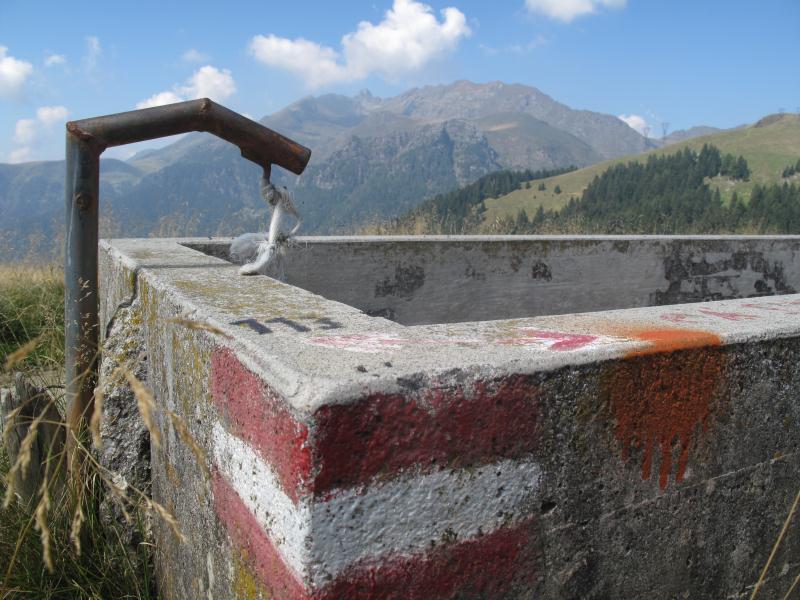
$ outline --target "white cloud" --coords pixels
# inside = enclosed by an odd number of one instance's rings
[[[180,102],[185,99],[170,91],[166,91],[157,93],[146,99],[136,104],[136,108],[139,109],[147,108]]]
[[[193,74],[188,81],[188,85],[180,89],[186,98],[197,98],[206,97],[216,100],[222,101],[233,95],[236,91],[236,86],[230,71],[226,69],[221,70],[209,65],[202,67]]]
[[[44,63],[45,67],[50,67],[58,65],[66,64],[66,58],[64,55],[54,54],[48,54],[45,58]]]
[[[4,46],[0,46],[0,97],[10,98],[18,94],[21,90],[26,80],[33,70],[32,64],[28,62],[20,60],[8,55],[8,48]]]
[[[13,140],[15,144],[22,145],[30,145],[35,140],[36,134],[36,121],[33,119],[21,119],[16,122],[14,137]]]
[[[625,7],[627,0],[525,0],[525,7],[531,12],[543,14],[548,17],[565,22],[570,22],[577,17],[594,14],[600,9],[605,8],[617,9]]]
[[[479,47],[486,55],[495,56],[501,53],[510,54],[516,54],[520,55],[529,53],[540,47],[549,43],[548,38],[540,34],[526,43],[517,43],[500,47],[497,47],[484,44],[480,44]]]
[[[54,132],[55,126],[66,121],[70,111],[64,106],[44,106],[37,109],[35,119],[21,119],[16,122],[13,143],[18,146],[9,155],[10,162],[22,162],[30,159],[34,151],[42,141],[42,137]]]
[[[415,0],[394,0],[393,7],[385,13],[383,20],[377,24],[363,21],[357,25],[356,31],[345,34],[341,40],[341,51],[302,38],[288,39],[271,34],[267,36],[259,35],[252,38],[249,51],[259,61],[269,66],[285,70],[303,79],[309,87],[318,87],[333,83],[361,80],[375,72],[389,79],[418,70],[434,59],[453,50],[461,39],[471,33],[463,13],[454,7],[442,9],[442,20],[438,19],[429,6]]]
[[[209,60],[209,56],[193,48],[191,48],[185,52],[182,56],[182,60],[189,62],[205,62]]]
[[[236,85],[230,71],[226,69],[218,69],[208,64],[195,71],[183,86],[176,86],[170,91],[162,91],[136,104],[137,109],[153,107],[193,99],[207,97],[213,100],[221,102],[227,99],[236,92]]]
[[[390,75],[419,69],[435,56],[454,49],[460,38],[470,33],[464,14],[454,7],[445,8],[442,12],[444,19],[440,24],[429,7],[413,0],[395,0],[393,9],[387,12],[383,21],[377,25],[364,21],[359,24],[356,32],[345,35],[342,40],[347,65],[356,78],[362,78],[375,71]]]
[[[69,112],[67,108],[63,106],[44,106],[37,109],[37,119],[46,127],[51,127],[62,122],[66,121]]]
[[[86,53],[82,59],[84,68],[89,73],[94,71],[97,65],[98,60],[102,54],[102,49],[98,37],[94,36],[89,36],[85,38],[86,44]]]
[[[632,114],[630,115],[619,115],[619,119],[626,123],[630,127],[639,133],[644,135],[650,131],[650,127],[644,117]]]
[[[333,49],[302,38],[291,40],[270,34],[269,36],[255,36],[251,42],[250,49],[255,58],[264,64],[286,70],[303,79],[311,87],[318,87],[329,83],[350,79],[347,68],[337,63],[338,55]]]

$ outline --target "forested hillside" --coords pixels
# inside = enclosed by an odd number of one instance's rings
[[[485,221],[485,201],[506,189],[541,189],[545,180],[556,176],[545,171],[531,174],[503,172],[487,176],[472,185],[455,192],[437,197],[390,224],[385,230],[398,233],[505,233],[528,234],[577,233],[613,234],[738,233],[800,233],[800,185],[794,180],[798,171],[796,163],[787,164],[781,171],[784,180],[780,183],[755,184],[746,198],[734,192],[729,202],[724,202],[718,187],[712,187],[711,182],[748,182],[753,174],[744,156],[721,152],[714,146],[706,144],[697,152],[687,147],[672,154],[650,155],[646,162],[632,161],[614,165],[595,177],[579,197],[572,197],[563,208],[547,209],[541,205],[531,214],[522,208],[516,215],[509,215]]]
[[[377,233],[418,233],[460,234],[473,231],[480,227],[485,210],[484,200],[504,195],[525,185],[530,186],[529,182],[555,176],[575,170],[575,166],[561,169],[549,170],[500,171],[486,175],[471,184],[447,193],[438,195],[426,201],[404,215],[386,222],[369,225],[365,231]]]
[[[746,179],[733,179],[722,174],[708,180],[711,190],[719,189],[722,200],[726,204],[732,200],[734,192],[743,200],[749,198],[755,186],[769,186],[775,183],[800,183],[800,175],[782,177],[784,169],[796,163],[800,157],[800,114],[776,114],[765,117],[752,125],[724,131],[680,142],[650,152],[604,162],[548,179],[529,189],[523,187],[504,196],[486,202],[486,221],[491,222],[508,216],[515,217],[522,208],[529,214],[535,213],[540,205],[546,210],[563,208],[573,198],[579,198],[593,179],[615,165],[631,162],[646,162],[649,156],[666,156],[687,148],[699,153],[704,145],[714,145],[721,153],[744,157],[752,174]]]
[[[518,233],[568,232],[577,231],[588,233],[636,233],[649,234],[738,232],[759,233],[800,233],[800,186],[788,182],[754,186],[748,198],[741,198],[735,191],[730,202],[724,203],[718,188],[712,189],[708,182],[713,178],[723,177],[732,181],[746,181],[750,179],[750,168],[742,156],[722,155],[717,147],[705,145],[699,153],[686,148],[672,155],[649,157],[646,163],[632,162],[612,167],[592,181],[579,199],[573,199],[561,210],[538,210],[531,219],[524,210],[513,219],[508,217],[493,224],[493,228]]]

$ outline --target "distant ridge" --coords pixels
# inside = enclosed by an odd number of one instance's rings
[[[353,97],[331,94],[302,99],[260,120],[266,125],[306,145],[314,151],[306,172],[297,178],[275,169],[274,181],[292,188],[304,220],[305,233],[323,233],[356,228],[362,221],[399,215],[430,197],[474,181],[484,175],[503,169],[555,169],[572,165],[583,166],[652,148],[653,144],[614,116],[570,108],[535,88],[518,84],[461,82],[416,88],[391,98],[378,98],[365,91]],[[191,134],[164,148],[137,153],[129,162],[105,161],[101,172],[103,224],[104,235],[124,236],[233,234],[265,227],[267,211],[258,194],[259,169],[241,158],[235,148],[207,134]],[[0,165],[0,209],[4,216],[0,229],[5,258],[12,258],[33,248],[52,252],[63,227],[63,162]]]
[[[661,146],[673,144],[690,139],[703,136],[710,135],[723,131],[723,129],[707,126],[696,126],[685,130],[678,130],[659,140]]]

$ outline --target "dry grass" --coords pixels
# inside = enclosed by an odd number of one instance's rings
[[[767,575],[779,548],[781,545],[797,511],[800,500],[800,489],[796,495],[781,529],[768,558],[753,589],[749,600],[756,600],[759,592],[766,579]],[[798,574],[783,597],[783,600],[788,600],[800,580],[800,574]]]
[[[48,421],[44,410],[27,421],[28,433],[21,442],[14,463],[10,462],[4,450],[0,450],[0,494],[5,499],[0,514],[0,598],[83,599],[146,599],[155,597],[151,570],[152,546],[143,542],[133,549],[123,542],[124,535],[116,524],[101,522],[98,511],[99,498],[109,494],[116,498],[124,513],[140,530],[141,538],[146,539],[145,516],[148,512],[162,518],[181,536],[174,517],[139,490],[120,491],[114,482],[114,475],[98,463],[89,446],[89,439],[100,440],[97,436],[73,438],[78,453],[78,486],[64,486],[65,451],[53,452],[52,445],[44,463],[49,465],[30,507],[18,501],[13,485],[16,473],[23,471],[31,460],[31,450],[38,431],[48,423],[70,434],[60,417],[57,422]],[[12,369],[23,372],[27,379],[39,387],[48,387],[47,402],[57,409],[56,415],[63,414],[63,275],[57,267],[1,265],[0,270],[0,365],[6,367],[0,374],[0,386],[10,386]],[[135,380],[137,398],[149,394],[142,382]],[[93,428],[100,422],[93,414]],[[4,432],[4,440],[11,428],[7,426]]]
[[[95,395],[95,407],[85,431],[74,432],[63,421],[64,297],[63,275],[60,268],[45,266],[0,265],[0,387],[11,384],[11,369],[22,371],[27,379],[39,388],[45,388],[46,408],[26,421],[28,428],[12,463],[0,448],[0,494],[4,499],[0,514],[0,598],[74,599],[146,599],[156,597],[151,570],[153,547],[145,541],[133,548],[122,541],[127,537],[118,524],[98,517],[100,498],[112,499],[128,523],[135,523],[141,540],[147,540],[151,517],[161,519],[180,541],[186,541],[173,514],[142,491],[129,486],[122,490],[115,475],[99,463],[90,445],[99,449],[102,442],[99,433],[104,391],[99,385]],[[40,430],[48,425],[63,430],[76,454],[72,476],[65,477],[66,450],[53,451],[53,444],[42,461],[47,466],[40,485],[29,506],[21,503],[14,488],[15,474],[23,472],[32,460],[32,448]],[[133,391],[141,417],[156,445],[161,439],[153,416],[158,409],[151,391],[135,375],[140,356],[116,367],[111,384],[127,384]],[[174,429],[196,458],[200,468],[208,472],[205,454],[179,415],[166,411]],[[212,325],[180,319],[177,323],[188,328],[219,332]],[[9,413],[3,435],[7,440],[14,418],[22,415],[21,407]]]
[[[55,384],[61,378],[64,356],[64,339],[63,308],[64,294],[63,273],[60,268],[53,266],[0,265],[0,365],[10,360],[30,371],[37,385],[48,386]],[[35,345],[22,362],[19,355],[13,356],[14,351],[20,351],[35,340]],[[4,373],[0,375],[0,386],[6,386],[9,382],[8,369],[4,369]]]
[[[132,558],[117,531],[99,521],[94,500],[102,491],[101,474],[86,467],[76,510],[71,509],[74,503],[64,489],[53,485],[53,480],[44,480],[36,504],[31,510],[15,501],[10,502],[7,508],[0,509],[0,598],[69,599],[99,599],[103,598],[142,599],[153,598],[153,581],[148,567],[150,548],[142,544],[137,550],[139,556]],[[0,456],[0,474],[6,474],[12,467],[3,452]],[[0,486],[0,493],[8,494],[4,479]]]

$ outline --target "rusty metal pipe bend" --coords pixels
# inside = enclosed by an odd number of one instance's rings
[[[68,424],[74,433],[78,432],[87,415],[91,412],[93,393],[97,377],[99,338],[98,309],[98,267],[99,157],[106,148],[194,131],[211,133],[239,147],[243,157],[261,166],[268,176],[272,164],[276,164],[296,174],[301,174],[309,161],[311,150],[264,126],[205,98],[190,101],[69,122],[66,126],[66,226],[65,255],[66,395],[69,407]]]

